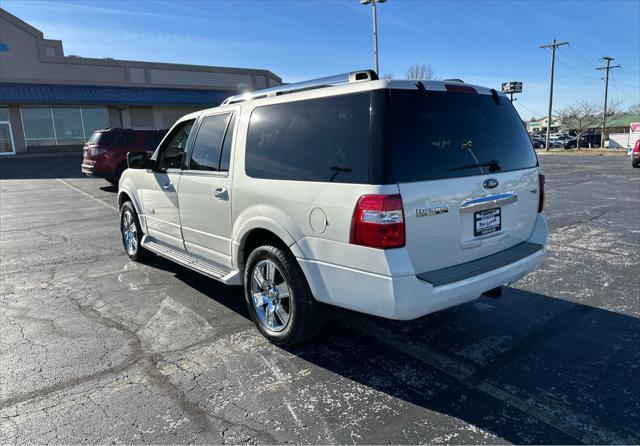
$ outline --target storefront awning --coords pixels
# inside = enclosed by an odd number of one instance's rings
[[[128,106],[137,105],[208,106],[212,107],[218,105],[227,97],[238,93],[232,91],[165,88],[143,88],[121,87],[86,86],[15,83],[0,83],[0,104],[55,104],[78,105],[119,105]]]

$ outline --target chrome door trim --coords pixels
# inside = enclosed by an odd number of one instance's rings
[[[464,213],[475,212],[509,204],[517,202],[518,196],[516,192],[508,192],[499,194],[464,200],[460,203],[460,213]]]

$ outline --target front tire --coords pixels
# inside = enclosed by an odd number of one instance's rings
[[[636,159],[638,160],[632,160],[632,167],[635,168],[639,168],[640,166],[640,159]]]
[[[139,222],[138,216],[133,205],[129,200],[122,205],[120,212],[120,227],[123,245],[128,256],[135,261],[142,261],[152,256],[152,253],[141,246],[142,235],[143,235]]]
[[[311,338],[319,333],[324,321],[324,308],[313,296],[302,270],[291,253],[279,247],[268,245],[257,247],[249,256],[246,263],[244,278],[245,299],[250,314],[259,331],[272,343],[282,346],[290,346]]]

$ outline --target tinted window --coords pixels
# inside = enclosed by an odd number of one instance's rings
[[[231,119],[227,128],[223,146],[222,153],[220,159],[220,164],[219,171],[229,171],[230,157],[232,146],[233,135],[235,123],[235,115],[232,115]]]
[[[229,118],[229,114],[220,114],[222,115],[205,116],[203,119],[198,131],[191,156],[190,165],[190,169],[195,170],[200,170],[217,171],[219,167],[221,149],[225,132]]]
[[[194,123],[194,120],[188,120],[179,124],[173,129],[168,137],[160,148],[159,153],[158,167],[161,169],[176,168],[181,168],[184,154],[190,131]]]
[[[101,132],[94,132],[91,136],[87,142],[89,144],[98,144],[98,143],[102,138],[105,134]]]
[[[167,131],[158,131],[154,132],[146,132],[144,136],[144,149],[156,149],[158,145],[161,141],[166,132]]]
[[[105,132],[94,132],[88,141],[89,144],[97,144],[107,146],[127,147],[134,143],[136,139],[136,133],[129,131],[107,131]]]
[[[100,141],[100,144],[113,145],[111,146],[125,147],[129,146],[135,142],[137,134],[133,132],[111,132],[103,134],[103,138],[108,135],[112,137],[111,141],[107,142]]]
[[[352,183],[366,183],[368,178],[369,111],[370,93],[361,93],[265,106],[256,108],[252,113],[246,142],[246,174],[252,177],[274,179]]]
[[[408,182],[449,178],[529,168],[538,164],[527,134],[517,113],[508,100],[483,94],[406,90],[391,90],[390,96],[391,150],[393,177],[396,182]]]

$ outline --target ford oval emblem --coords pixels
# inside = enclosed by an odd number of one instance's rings
[[[499,184],[498,180],[494,178],[489,178],[485,180],[484,179],[483,186],[486,189],[492,189],[498,186]]]

